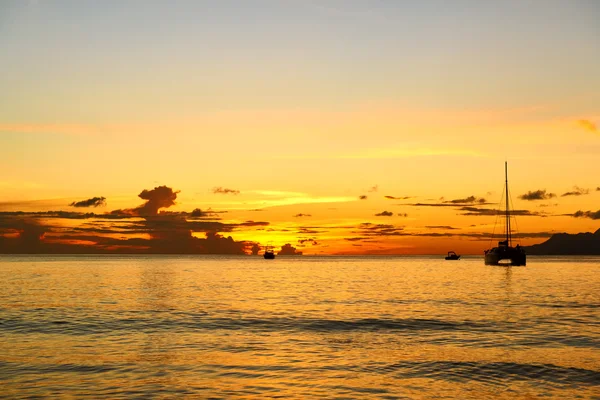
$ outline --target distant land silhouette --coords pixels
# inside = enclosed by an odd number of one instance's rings
[[[542,243],[525,247],[526,254],[539,255],[600,255],[600,228],[594,233],[587,232],[585,233],[571,234],[563,233],[555,234],[546,241]]]

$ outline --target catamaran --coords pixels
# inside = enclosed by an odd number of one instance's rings
[[[511,222],[510,218],[509,197],[507,169],[507,164],[505,161],[505,190],[506,200],[505,217],[506,221],[505,232],[505,236],[504,240],[498,242],[498,246],[484,251],[485,263],[487,265],[505,265],[526,266],[526,254],[519,244],[515,247],[512,246]]]

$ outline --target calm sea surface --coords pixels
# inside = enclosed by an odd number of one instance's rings
[[[556,398],[600,398],[600,258],[529,257],[527,267],[493,267],[483,265],[482,256],[453,261],[430,257],[305,257],[265,260],[256,257],[184,256],[0,256],[0,397],[9,398],[270,398],[365,398],[382,399],[459,398],[463,399]]]

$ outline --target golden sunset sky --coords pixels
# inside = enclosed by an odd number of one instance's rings
[[[504,161],[508,162],[510,191],[522,244],[540,243],[556,232],[578,233],[598,230],[600,223],[600,5],[597,1],[356,1],[352,0],[160,1],[6,1],[0,5],[0,252],[120,252],[135,251],[222,253],[249,252],[253,245],[288,246],[306,254],[442,254],[451,249],[463,254],[480,254],[489,246],[496,219],[488,210],[499,209],[504,183]],[[70,205],[97,197],[89,208]]]

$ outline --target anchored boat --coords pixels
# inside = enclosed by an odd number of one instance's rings
[[[485,263],[487,265],[506,265],[525,266],[526,264],[526,254],[519,244],[515,247],[512,246],[511,224],[510,216],[508,183],[507,172],[507,164],[505,161],[505,188],[506,202],[505,215],[506,223],[505,236],[504,240],[498,242],[498,246],[484,251]]]
[[[271,246],[267,246],[265,249],[264,256],[263,254],[264,259],[275,259],[275,254]]]

